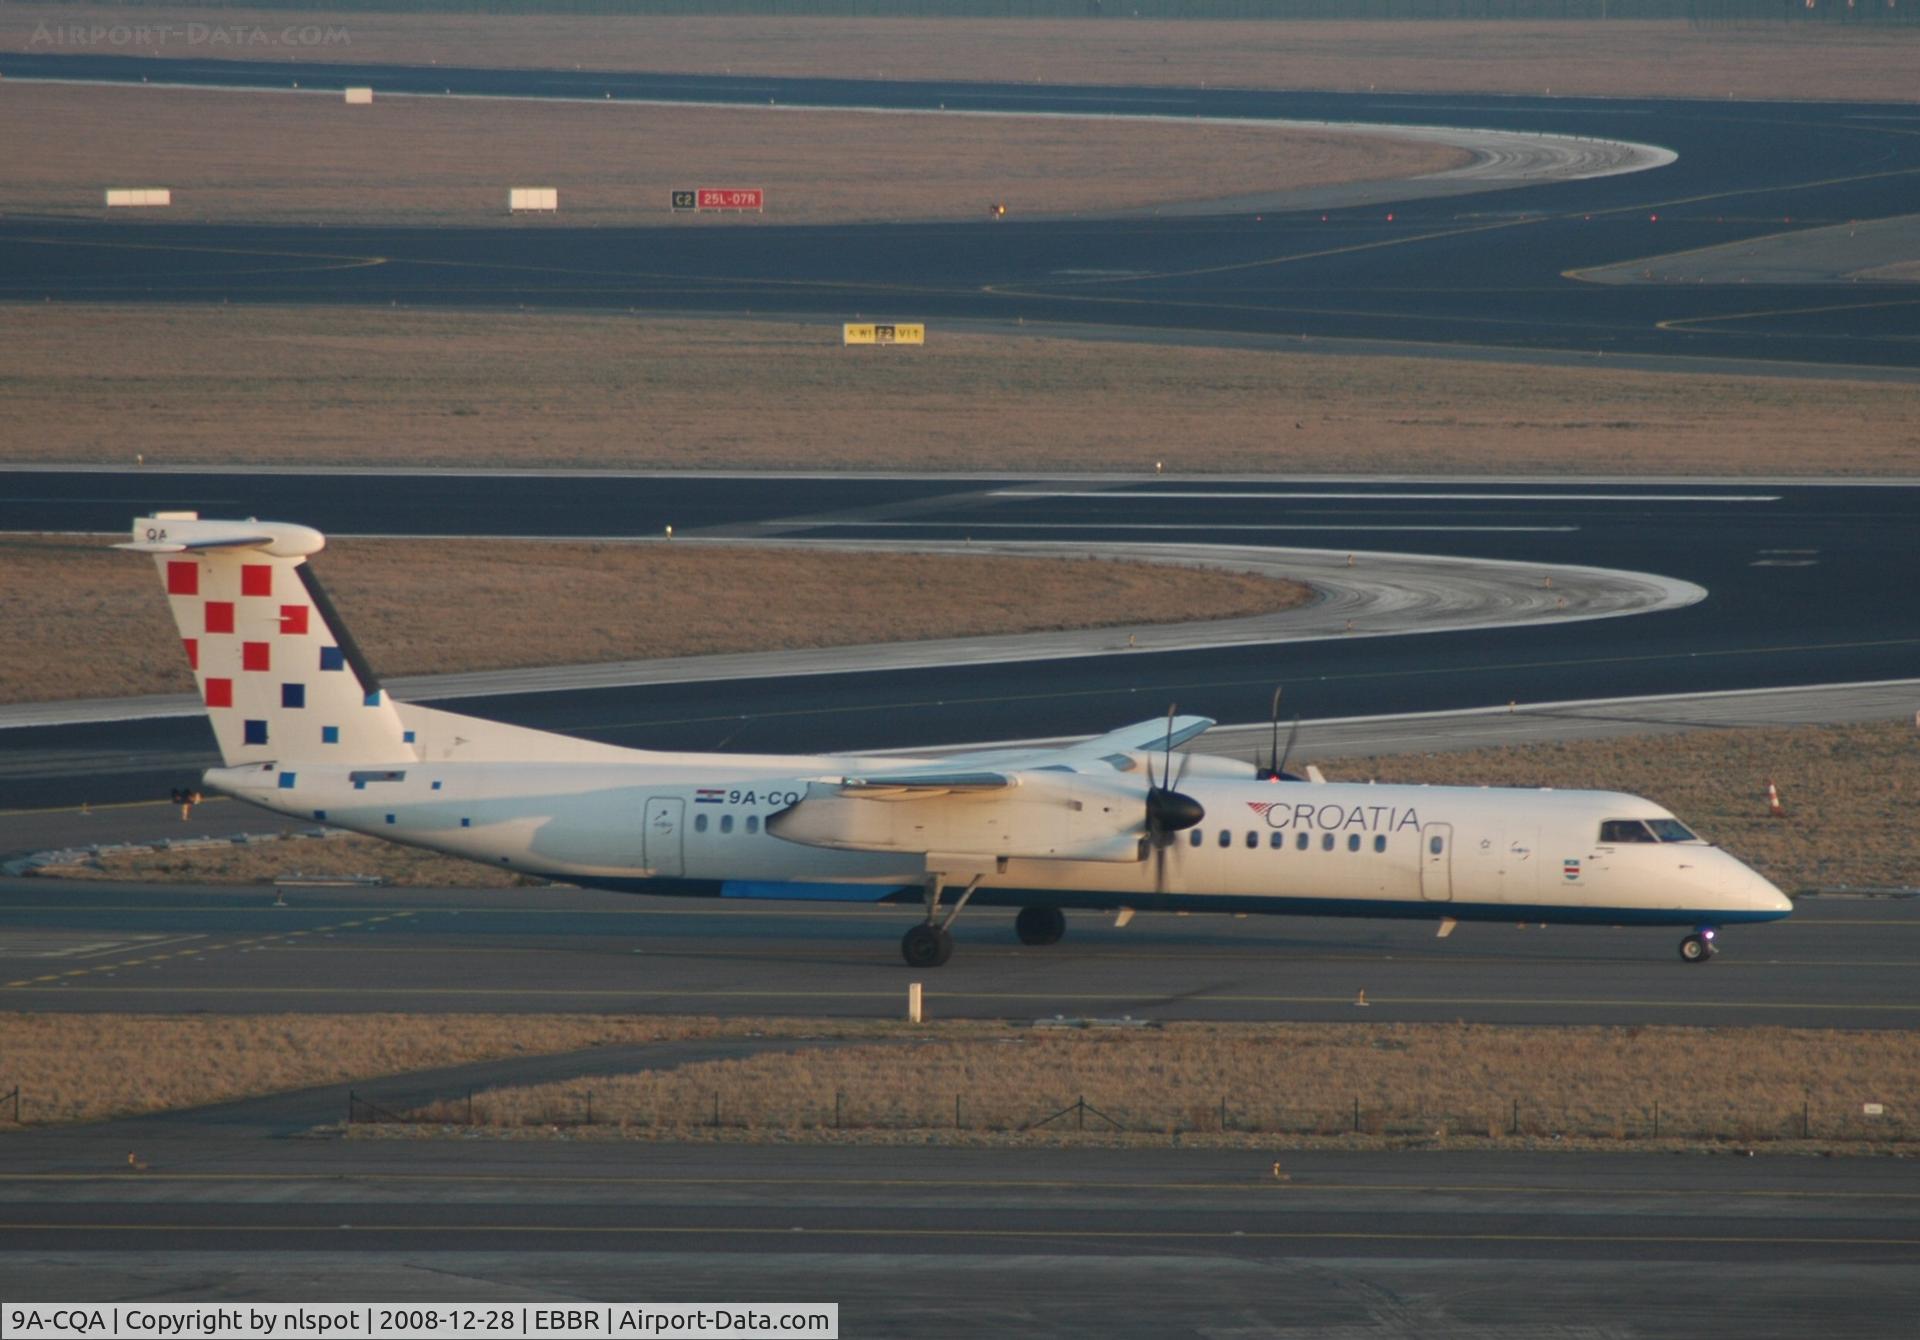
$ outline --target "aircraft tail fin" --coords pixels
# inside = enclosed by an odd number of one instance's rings
[[[420,756],[397,712],[306,561],[325,547],[325,536],[307,527],[276,522],[202,520],[193,512],[161,512],[133,521],[131,541],[115,547],[153,555],[225,764],[320,762],[351,764],[405,763]]]

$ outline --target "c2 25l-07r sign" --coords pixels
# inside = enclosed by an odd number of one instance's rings
[[[697,208],[701,210],[741,210],[764,211],[764,190],[760,188],[700,188],[697,192]]]

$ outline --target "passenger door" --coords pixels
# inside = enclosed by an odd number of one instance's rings
[[[1453,834],[1452,825],[1444,823],[1429,823],[1421,829],[1421,896],[1426,901],[1452,901],[1452,856]]]

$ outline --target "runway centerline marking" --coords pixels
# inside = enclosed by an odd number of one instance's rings
[[[28,1222],[0,1222],[0,1232],[53,1233],[329,1234],[365,1236],[371,1234],[527,1234],[543,1236],[603,1235],[633,1237],[753,1237],[790,1239],[797,1231],[815,1238],[885,1238],[985,1240],[1251,1242],[1319,1242],[1508,1243],[1676,1246],[1920,1247],[1920,1238],[1841,1236],[1523,1233],[1382,1231],[1218,1230],[1127,1230],[1071,1228],[951,1228],[814,1226],[621,1225],[573,1225],[453,1222],[421,1224],[208,1224],[161,1222],[130,1224]]]
[[[810,530],[887,528],[984,530],[1103,531],[1190,531],[1201,527],[1201,523],[1064,523],[1040,521],[1021,522],[859,521],[840,522],[826,521],[801,526]],[[1232,523],[1208,522],[1203,528],[1216,532],[1257,531],[1422,532],[1473,533],[1572,533],[1582,529],[1576,525],[1465,525],[1361,523],[1328,524],[1296,523]],[[1106,497],[1126,495],[1096,495]]]
[[[110,974],[119,969],[159,963],[170,958],[196,956],[213,953],[230,948],[243,948],[263,946],[305,935],[328,932],[364,924],[357,921],[290,931],[250,939],[234,940],[177,950],[169,953],[99,964],[64,974],[69,977],[95,973]],[[31,990],[33,982],[24,979],[5,983],[0,990]],[[414,910],[399,910],[373,920],[380,921],[415,916]],[[204,938],[197,934],[178,936],[179,941]],[[161,990],[189,990],[193,988],[155,988]],[[227,911],[233,909],[195,909],[205,911]],[[32,979],[45,982],[51,978]],[[171,910],[162,908],[150,910]]]
[[[1661,503],[1772,503],[1781,501],[1781,495],[1644,494],[1406,492],[1321,491],[1250,491],[1154,490],[1136,489],[1124,484],[1107,489],[1057,490],[1011,488],[988,491],[988,497],[1221,500],[1323,500],[1518,501]]]
[[[344,1175],[356,1183],[408,1185],[602,1186],[659,1187],[926,1189],[1001,1191],[1151,1191],[1261,1194],[1297,1198],[1303,1193],[1325,1193],[1592,1197],[1597,1198],[1694,1199],[1703,1193],[1697,1187],[1615,1187],[1611,1186],[1315,1182],[1310,1175],[1295,1174],[1292,1181],[1280,1182],[1263,1173],[1250,1173],[1244,1181],[1120,1181],[1049,1178],[950,1178],[695,1176],[356,1172]],[[341,1173],[243,1172],[148,1172],[138,1181],[186,1184],[338,1185],[344,1178]],[[1902,1202],[1920,1200],[1920,1191],[1836,1191],[1783,1188],[1716,1188],[1710,1194],[1723,1199],[1779,1199],[1821,1201]],[[92,1171],[0,1173],[0,1184],[126,1183],[126,1169]]]

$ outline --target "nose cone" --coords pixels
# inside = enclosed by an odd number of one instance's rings
[[[1726,860],[1731,870],[1724,882],[1735,906],[1755,920],[1768,920],[1788,917],[1794,910],[1794,905],[1786,894],[1766,878],[1729,855]]]

